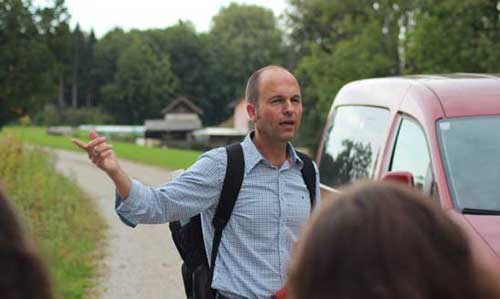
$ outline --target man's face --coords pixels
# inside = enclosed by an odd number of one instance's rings
[[[302,115],[302,102],[299,84],[292,74],[282,69],[271,69],[263,72],[260,77],[258,85],[259,97],[256,105],[248,104],[247,109],[251,120],[254,122],[256,131],[266,140],[273,142],[289,142],[295,135],[299,128]]]

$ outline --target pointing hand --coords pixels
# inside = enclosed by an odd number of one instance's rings
[[[111,145],[106,144],[106,138],[98,135],[95,131],[91,131],[88,136],[90,140],[87,144],[78,139],[72,139],[72,143],[73,143],[82,149],[87,152],[89,159],[98,167],[104,171],[109,174],[115,172],[119,169],[119,165]]]

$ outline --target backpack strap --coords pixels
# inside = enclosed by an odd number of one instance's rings
[[[301,170],[302,176],[309,192],[310,199],[311,205],[311,212],[315,202],[316,196],[316,172],[311,158],[307,155],[301,152],[297,151],[296,152],[299,157],[303,162],[303,167]]]
[[[226,172],[221,193],[213,221],[213,225],[215,230],[212,248],[210,268],[210,274],[209,281],[211,286],[215,265],[216,259],[223,231],[229,220],[239,193],[243,179],[245,166],[242,145],[238,143],[226,146],[227,160]]]
[[[169,228],[171,232],[171,236],[176,248],[181,256],[183,262],[186,258],[186,253],[182,245],[182,240],[181,233],[182,227],[180,223],[180,221],[173,221],[169,223]]]

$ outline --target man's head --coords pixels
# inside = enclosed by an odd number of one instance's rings
[[[260,69],[253,73],[248,81],[246,89],[246,98],[248,102],[247,109],[250,118],[255,124],[256,135],[263,138],[267,141],[280,143],[287,142],[294,137],[300,125],[302,114],[302,103],[300,87],[295,77],[286,69],[279,66],[271,65]]]

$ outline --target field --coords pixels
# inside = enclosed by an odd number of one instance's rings
[[[96,268],[100,253],[99,247],[104,237],[105,224],[98,213],[88,211],[95,211],[94,202],[80,190],[74,181],[57,173],[54,167],[54,158],[37,146],[80,151],[71,141],[72,136],[55,136],[46,134],[46,128],[38,127],[4,127],[0,133],[0,186],[13,202],[25,225],[28,235],[34,242],[44,260],[49,267],[54,284],[56,298],[67,299],[87,298],[95,286]],[[184,150],[151,148],[110,140],[118,157],[168,169],[188,168],[198,157],[201,152]],[[86,142],[85,133],[78,131],[76,137]]]
[[[161,167],[168,169],[173,169],[186,168],[196,161],[201,152],[196,151],[172,149],[154,148],[144,147],[128,143],[118,142],[111,141],[114,149],[118,157],[121,158]],[[12,134],[19,137],[23,142],[43,146],[62,149],[78,151],[80,149],[71,143],[71,137],[47,135],[45,128],[39,127],[8,127],[3,129],[2,135],[8,134]],[[83,137],[81,141],[87,141]]]
[[[99,261],[99,248],[104,236],[105,225],[103,220],[95,210],[94,202],[83,193],[74,181],[59,174],[55,170],[53,158],[48,154],[36,148],[24,146],[20,139],[16,137],[2,135],[0,139],[0,185],[14,205],[20,216],[30,239],[35,243],[36,247],[50,270],[57,298],[72,299],[87,298],[95,283],[97,261]]]

